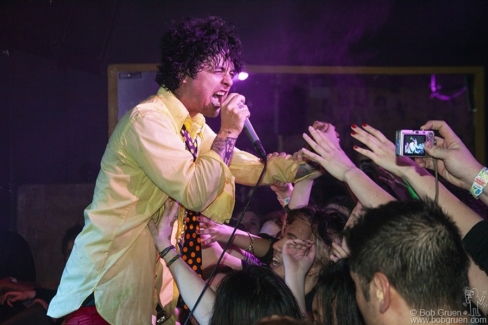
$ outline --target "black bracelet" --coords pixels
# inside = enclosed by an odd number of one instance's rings
[[[181,258],[181,255],[180,254],[176,254],[171,260],[166,263],[166,266],[169,268],[177,259]]]
[[[162,250],[159,254],[161,258],[164,258],[170,250],[175,249],[175,246],[173,245],[171,245]]]

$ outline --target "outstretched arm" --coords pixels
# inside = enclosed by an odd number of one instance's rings
[[[428,171],[420,167],[410,158],[395,155],[395,145],[385,137],[381,132],[368,125],[363,124],[363,129],[355,127],[353,137],[367,146],[368,149],[356,147],[354,149],[362,154],[367,156],[380,166],[396,175],[405,179],[414,189],[420,197],[435,198],[436,180]],[[439,191],[438,200],[438,204],[450,214],[460,229],[463,237],[475,224],[482,220],[474,211],[469,208],[443,186],[440,182],[438,185]]]
[[[295,297],[303,315],[307,317],[307,313],[305,301],[305,278],[313,263],[315,256],[315,247],[313,241],[305,241],[298,239],[290,239],[285,242],[282,250],[283,254],[283,261],[285,268],[285,281]]]
[[[198,219],[200,228],[197,232],[202,235],[210,235],[209,238],[202,240],[202,245],[204,246],[216,241],[220,243],[227,243],[231,235],[234,228],[224,224],[219,224],[204,216],[199,216]],[[247,232],[237,229],[234,235],[233,241],[232,243],[238,247],[249,252],[257,257],[263,257],[268,251],[271,244],[269,240],[250,234]]]
[[[338,139],[322,132],[318,132],[313,128],[309,126],[309,131],[312,137],[303,133],[303,137],[315,152],[303,148],[303,153],[311,160],[318,163],[333,176],[339,180],[345,182],[351,191],[364,206],[369,207],[375,207],[395,199],[372,180],[360,169],[354,164],[340,147]]]
[[[435,178],[424,169],[419,167],[416,163],[409,158],[405,157],[396,157],[394,144],[387,140],[379,131],[368,125],[363,125],[364,130],[357,130],[353,137],[368,146],[369,149],[355,148],[359,152],[369,157],[380,166],[401,177],[407,180],[417,193],[422,197],[428,197],[433,199],[435,194]],[[460,230],[463,238],[473,226],[482,220],[477,214],[463,203],[440,183],[439,186],[438,204],[451,216]],[[485,272],[475,263],[471,263],[468,274],[469,281],[471,287],[475,287],[479,290],[488,290],[488,279]],[[487,308],[483,306],[482,311],[487,313]]]
[[[175,249],[166,249],[172,245],[170,239],[175,216],[177,212],[179,204],[169,199],[165,203],[165,209],[157,226],[152,218],[148,224],[149,229],[155,243],[156,247],[159,252],[166,251],[166,254],[162,258],[165,262],[178,286],[179,291],[185,302],[190,309],[194,308],[196,300],[204,288],[205,283],[178,255]],[[211,318],[215,297],[215,292],[209,287],[206,291],[194,312],[194,316],[200,324],[208,324]]]

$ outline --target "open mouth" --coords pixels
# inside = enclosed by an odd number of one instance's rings
[[[273,258],[270,264],[270,267],[277,267],[282,265],[282,262],[277,258],[273,256]]]
[[[220,91],[213,94],[212,99],[212,104],[216,107],[220,107],[224,99],[226,92]]]

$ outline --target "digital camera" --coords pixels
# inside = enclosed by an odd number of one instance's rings
[[[429,142],[433,145],[434,143],[434,132],[429,130],[396,130],[396,156],[421,157],[426,157],[427,155],[424,149],[425,144]]]

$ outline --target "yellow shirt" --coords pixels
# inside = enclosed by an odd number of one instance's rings
[[[151,218],[157,219],[161,214],[164,202],[170,197],[188,209],[198,211],[218,222],[230,218],[234,205],[234,181],[246,185],[255,185],[264,165],[258,158],[236,148],[229,168],[217,153],[210,149],[216,135],[205,123],[205,118],[199,114],[192,119],[183,104],[171,93],[161,88],[156,96],[150,97],[125,114],[120,120],[109,141],[101,162],[101,169],[96,182],[93,202],[84,210],[85,226],[76,239],[73,250],[64,270],[58,291],[49,306],[48,315],[57,318],[64,316],[80,308],[83,301],[94,291],[97,311],[111,324],[150,324],[155,308],[158,289],[155,279],[161,268],[152,238],[146,225]],[[293,181],[299,166],[293,161],[278,157],[269,161],[263,184],[270,184],[274,178],[281,181]],[[180,132],[183,123],[198,142],[198,156],[195,162],[190,152],[186,150],[184,140]]]

